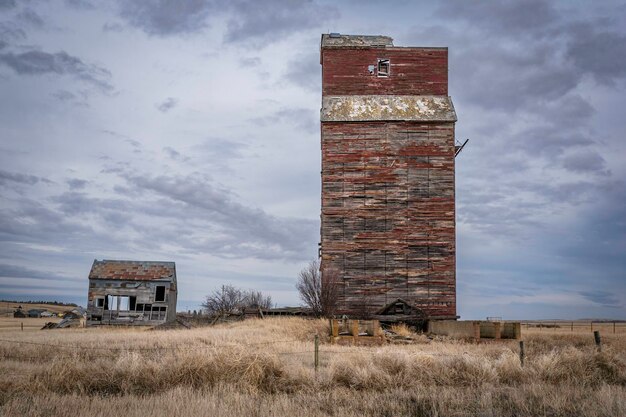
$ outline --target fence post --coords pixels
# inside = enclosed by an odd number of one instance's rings
[[[613,332],[615,335],[616,331],[616,323],[614,320],[613,325]]]
[[[601,341],[600,332],[598,331],[594,331],[594,336],[595,342],[598,352],[601,352]]]
[[[315,372],[317,373],[319,365],[319,336],[317,335],[315,335],[314,346],[314,364]]]
[[[593,321],[591,321],[590,324],[590,328],[593,333]]]
[[[20,323],[21,327],[21,332],[22,330],[23,332],[24,328],[23,322]]]
[[[520,341],[519,343],[520,351],[519,350],[520,363],[523,368],[524,365],[525,354],[524,347],[524,341]]]
[[[574,325],[572,321],[571,326],[571,332],[573,332],[573,329]]]

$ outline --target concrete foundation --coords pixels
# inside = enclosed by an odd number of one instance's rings
[[[435,335],[447,336],[457,338],[472,338],[476,340],[485,339],[492,339],[496,340],[505,339],[521,339],[521,323],[517,322],[502,322],[480,321],[466,321],[444,320],[431,320],[428,324],[428,332]]]

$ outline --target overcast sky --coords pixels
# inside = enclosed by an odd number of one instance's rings
[[[360,1],[333,2],[286,0],[93,1],[83,0],[0,0],[0,299],[58,299],[86,304],[88,272],[94,259],[175,260],[179,279],[179,310],[195,309],[208,292],[224,283],[267,291],[280,306],[300,303],[294,287],[297,272],[318,253],[320,201],[320,145],[319,132],[320,84],[319,41],[321,32],[391,35],[398,46],[449,46],[449,91],[458,113],[457,138],[471,140],[457,160],[457,261],[458,313],[464,318],[541,318],[626,317],[626,3],[567,1],[468,2]]]

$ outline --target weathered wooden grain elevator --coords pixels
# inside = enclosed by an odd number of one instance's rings
[[[353,36],[325,33],[321,38],[322,92],[321,127],[322,166],[321,259],[323,269],[331,267],[338,271],[340,282],[338,313],[356,316],[373,316],[389,310],[389,306],[402,302],[430,319],[456,319],[455,198],[455,111],[448,93],[448,48],[396,47],[389,36]]]

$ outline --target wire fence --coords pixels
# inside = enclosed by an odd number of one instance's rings
[[[266,345],[277,345],[289,343],[311,343],[311,340],[290,339],[260,342],[241,343],[237,342],[217,344],[213,343],[202,345],[138,347],[129,346],[121,347],[93,346],[62,344],[8,339],[0,339],[0,345],[5,344],[21,346],[35,346],[47,349],[47,352],[55,352],[51,355],[26,355],[13,352],[0,354],[0,359],[23,361],[47,362],[60,359],[112,359],[123,353],[141,352],[148,353],[203,351],[247,347],[256,347]],[[320,357],[324,359],[329,359],[329,355],[361,355],[365,352],[375,353],[380,346],[376,346],[374,350],[360,345],[358,350],[342,349],[335,345],[325,345],[320,349],[316,343],[310,349],[300,350],[280,350],[264,351],[263,354],[270,354],[282,356],[299,355],[309,355],[312,361],[319,361]],[[467,355],[467,351],[462,354],[449,354],[437,352],[414,351],[410,353],[421,356],[440,357],[456,357]],[[200,342],[208,342],[199,338]]]
[[[147,358],[150,353],[157,354],[168,352],[175,354],[194,351],[205,352],[212,350],[281,345],[292,343],[311,343],[313,340],[288,339],[254,342],[243,342],[236,341],[220,343],[200,338],[194,340],[194,345],[185,344],[164,346],[92,346],[77,344],[51,343],[27,340],[0,338],[0,348],[7,344],[17,347],[22,346],[35,346],[45,349],[45,354],[37,354],[30,352],[20,353],[20,348],[7,352],[0,353],[0,359],[9,360],[43,362],[64,359],[80,359],[84,360],[101,359],[112,359],[124,353],[142,352]],[[546,332],[559,332],[589,331],[599,335],[600,330],[605,334],[626,333],[626,322],[599,322],[530,321],[522,323],[522,329],[533,329]],[[309,355],[310,359],[319,364],[320,354],[326,360],[332,355],[360,355],[368,351],[372,353],[377,351],[360,346],[358,350],[340,348],[339,345],[322,345],[321,350],[317,342],[308,349],[289,350],[285,347],[278,349],[270,350],[270,354],[282,356]],[[460,357],[469,353],[453,354],[439,352],[415,351],[409,353],[417,355],[435,357]],[[524,349],[521,342],[520,351]]]
[[[541,320],[543,321],[522,321],[521,324],[523,329],[530,330],[535,330],[549,332],[588,332],[592,333],[597,330],[601,330],[605,333],[611,333],[615,334],[622,333],[626,333],[626,321],[565,321],[561,320],[549,321]]]

